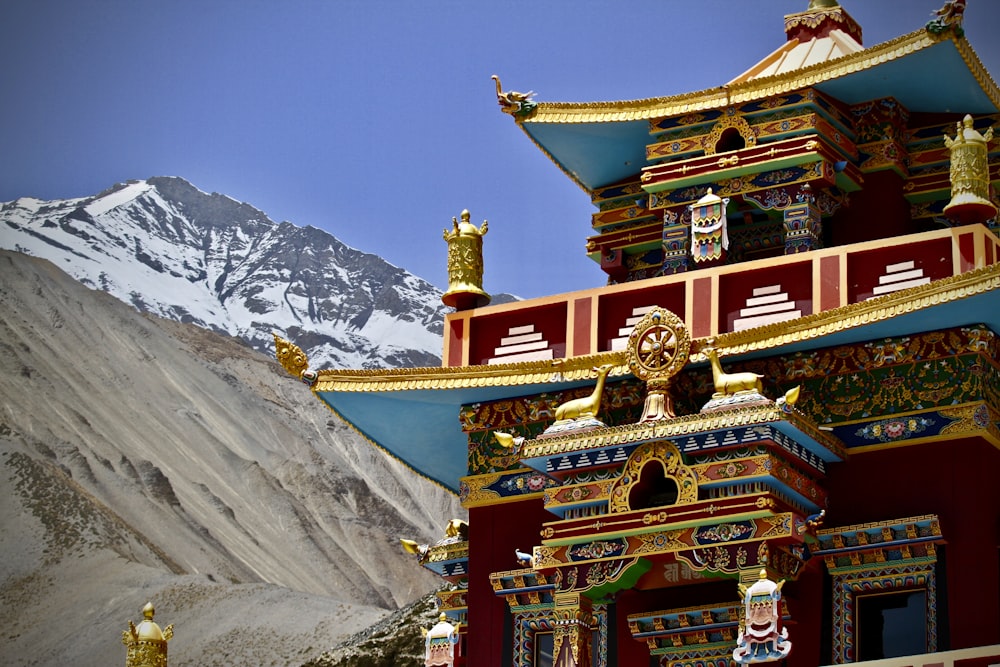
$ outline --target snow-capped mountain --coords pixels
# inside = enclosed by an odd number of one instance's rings
[[[180,177],[156,177],[117,185],[93,197],[48,201],[26,198],[0,204],[0,247],[48,259],[88,286],[105,291],[143,311],[243,338],[256,349],[273,354],[273,331],[295,341],[308,353],[311,367],[365,368],[438,365],[445,308],[436,287],[374,255],[347,246],[323,230],[270,220],[262,211],[226,196],[202,192]]]

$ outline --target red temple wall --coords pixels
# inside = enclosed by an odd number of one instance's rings
[[[831,246],[839,246],[879,239],[887,239],[912,233],[910,205],[903,195],[904,180],[894,171],[885,170],[864,173],[865,184],[862,190],[850,193],[849,198],[850,205],[840,208],[830,221],[824,221],[824,227],[829,227]]]
[[[945,541],[946,585],[951,650],[1000,643],[1000,484],[995,480],[1000,460],[1000,451],[979,437],[887,449],[852,455],[848,463],[834,465],[825,485],[831,496],[825,525],[830,527],[928,514],[937,514]]]
[[[544,509],[541,497],[527,500],[490,506],[469,508],[469,566],[468,611],[469,632],[466,647],[467,664],[476,667],[499,667],[505,650],[510,650],[504,644],[504,621],[507,605],[506,600],[494,593],[488,576],[493,572],[520,569],[514,553],[516,549],[527,552],[540,542],[539,531],[542,523],[553,517]]]

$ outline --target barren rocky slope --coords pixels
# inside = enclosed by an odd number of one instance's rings
[[[362,441],[271,360],[234,340],[188,325],[140,314],[105,293],[87,289],[46,261],[0,251],[0,606],[0,665],[109,665],[125,660],[120,638],[128,619],[141,620],[140,606],[152,599],[158,622],[176,624],[170,648],[172,666],[221,664],[298,665],[385,614],[437,587],[439,580],[418,568],[398,546],[397,536],[436,540],[447,519],[463,513],[455,498]]]

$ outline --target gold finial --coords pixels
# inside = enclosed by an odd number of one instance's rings
[[[456,218],[452,217],[452,230],[443,230],[443,237],[448,245],[447,267],[449,278],[448,289],[442,297],[442,302],[461,311],[489,304],[490,297],[482,288],[483,267],[482,238],[488,231],[488,221],[484,221],[479,229],[470,222],[471,213],[465,208],[461,213],[461,224]]]
[[[142,609],[144,620],[137,626],[128,620],[128,629],[122,633],[122,642],[127,648],[126,667],[167,667],[167,642],[173,637],[173,627],[172,623],[161,630],[158,624],[153,621],[154,607],[150,601]]]
[[[953,139],[945,135],[944,144],[949,149],[951,162],[950,175],[952,190],[952,198],[943,210],[944,215],[959,224],[969,224],[986,222],[997,215],[998,208],[989,198],[989,180],[988,146],[993,137],[992,126],[983,135],[975,129],[972,116],[967,114],[961,122],[956,123],[956,135]]]
[[[839,7],[837,0],[811,0],[806,11],[813,11],[830,9]]]

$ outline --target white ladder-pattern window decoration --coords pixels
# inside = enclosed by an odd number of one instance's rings
[[[552,360],[554,356],[553,351],[541,332],[536,332],[533,324],[508,328],[508,336],[501,338],[500,345],[494,349],[494,356],[488,360],[487,364],[495,364],[545,360]]]
[[[788,292],[781,292],[781,285],[771,285],[754,289],[751,297],[746,300],[745,307],[740,310],[740,317],[733,322],[733,330],[738,331],[764,325],[796,319],[802,316],[802,311],[796,308],[796,301],[788,299]]]

